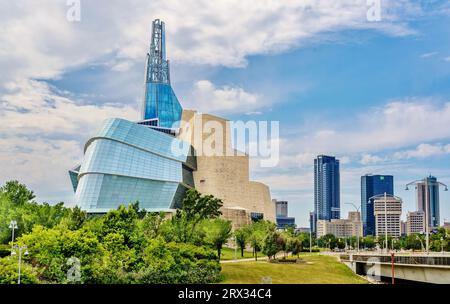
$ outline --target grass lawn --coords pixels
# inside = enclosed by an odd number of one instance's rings
[[[231,248],[222,248],[222,255],[221,260],[234,260],[235,256],[235,250]],[[241,252],[239,248],[237,251],[237,259],[241,259],[244,258],[244,259],[248,258],[252,258],[252,252],[246,251],[244,249],[244,257],[241,257]],[[262,253],[258,253],[258,256],[262,255],[260,254]]]
[[[281,284],[285,283],[300,284],[359,284],[368,283],[367,281],[356,275],[346,266],[338,261],[333,257],[306,253],[299,257],[313,264],[279,264],[269,263],[265,261],[251,262],[241,262],[221,264],[222,268],[222,273],[225,279],[222,283],[239,284],[256,284],[261,283],[262,278],[270,277],[273,284]]]

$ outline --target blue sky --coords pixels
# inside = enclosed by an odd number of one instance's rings
[[[448,1],[381,1],[381,21],[368,22],[366,1],[346,0],[331,4],[326,1],[253,2],[245,1],[211,3],[171,1],[134,1],[132,5],[117,1],[81,2],[81,21],[69,22],[66,17],[68,8],[65,1],[44,1],[38,6],[30,0],[0,4],[0,66],[4,72],[0,77],[0,182],[15,178],[31,186],[41,200],[71,202],[73,198],[67,171],[81,160],[83,143],[105,117],[121,117],[138,120],[143,86],[144,61],[152,20],[158,17],[166,21],[168,57],[171,61],[172,85],[183,106],[223,116],[233,120],[280,120],[281,154],[276,168],[262,168],[252,161],[251,177],[269,184],[274,198],[289,200],[289,215],[295,216],[300,226],[307,226],[308,213],[313,207],[313,181],[312,160],[316,154],[332,154],[341,159],[341,185],[342,217],[351,209],[344,202],[360,203],[359,177],[366,173],[394,174],[396,194],[404,198],[404,212],[415,208],[414,191],[403,191],[405,183],[432,174],[445,183],[450,184],[450,11]],[[441,220],[450,218],[450,195],[441,191]]]

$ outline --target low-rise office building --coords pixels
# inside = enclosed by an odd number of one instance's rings
[[[277,228],[280,229],[284,229],[288,226],[296,227],[295,226],[295,217],[289,217],[288,214],[288,202],[286,201],[279,201],[275,199],[271,199],[276,208],[276,218]]]
[[[343,237],[362,236],[362,225],[359,212],[349,212],[347,219],[341,219],[321,220],[317,220],[317,237],[319,238],[327,234],[332,234],[336,237]]]

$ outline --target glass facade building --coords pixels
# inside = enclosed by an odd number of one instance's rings
[[[85,145],[83,164],[69,171],[69,175],[75,194],[75,203],[89,213],[104,213],[121,205],[127,205],[134,202],[139,202],[141,208],[151,211],[170,211],[179,207],[187,189],[194,186],[193,172],[196,168],[196,160],[191,145],[175,138],[183,110],[170,84],[169,62],[166,58],[165,49],[165,24],[158,19],[153,21],[150,48],[147,58],[145,77],[145,91],[143,103],[142,120],[137,123],[117,118],[105,121],[99,130]]]
[[[100,129],[85,145],[85,155],[81,166],[69,172],[75,192],[75,198],[78,205],[89,213],[103,213],[116,208],[121,204],[125,205],[138,201],[141,207],[149,211],[168,211],[179,207],[184,193],[189,187],[193,187],[192,166],[187,162],[190,145],[171,136],[124,119],[107,119]]]
[[[291,217],[277,216],[276,219],[277,228],[280,229],[285,229],[285,228],[290,226],[295,228],[296,224],[295,223],[295,217]]]
[[[389,195],[394,195],[394,180],[393,176],[389,175],[365,175],[361,177],[361,207],[363,226],[363,232],[364,236],[369,235],[375,235],[375,222],[374,207],[373,198],[369,203],[369,198],[376,195],[380,195],[386,193]]]
[[[319,155],[314,161],[314,221],[313,232],[316,233],[317,220],[323,220],[340,219],[340,175],[339,160],[332,156]]]

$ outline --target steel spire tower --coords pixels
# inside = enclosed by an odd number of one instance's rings
[[[150,49],[147,55],[145,73],[145,92],[143,104],[142,115],[143,121],[139,123],[164,129],[172,129],[177,128],[181,118],[182,108],[170,84],[170,79],[169,60],[166,59],[165,36],[165,24],[159,19],[152,21],[152,32],[151,36]]]
[[[169,62],[166,58],[165,39],[165,23],[157,19],[152,22],[152,34],[151,38],[150,51],[147,55],[146,76],[146,83],[152,82],[157,83],[165,83],[170,84],[169,66]]]

